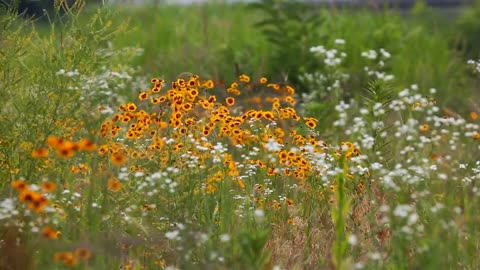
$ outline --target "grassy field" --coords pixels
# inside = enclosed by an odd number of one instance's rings
[[[216,4],[186,6],[82,6],[82,2],[35,23],[21,18],[13,12],[2,12],[0,23],[0,269],[475,269],[479,268],[480,138],[479,99],[480,55],[475,41],[480,4],[445,20],[445,15],[418,4],[411,13],[402,15],[390,10],[352,10],[330,9],[265,0],[260,5]]]

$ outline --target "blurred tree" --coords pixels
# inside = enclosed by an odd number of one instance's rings
[[[18,11],[18,13],[22,14],[26,17],[31,18],[42,18],[45,13],[49,13],[53,12],[55,0],[0,0],[0,8],[4,8],[3,9],[15,7]],[[94,3],[101,3],[103,0],[94,0],[90,1],[85,1],[89,4]],[[64,0],[67,4],[72,5],[74,4],[76,0]]]

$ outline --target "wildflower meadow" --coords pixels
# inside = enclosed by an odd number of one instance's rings
[[[132,5],[97,2],[56,0],[51,8],[32,17],[18,10],[18,6],[1,2],[0,25],[0,269],[438,269],[478,269],[480,265],[480,107],[479,103],[480,53],[476,36],[480,3],[456,11],[452,17],[418,2],[406,15],[394,9],[335,8],[293,1],[264,0],[252,3],[158,4]]]

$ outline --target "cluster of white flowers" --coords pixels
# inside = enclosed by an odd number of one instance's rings
[[[341,91],[341,84],[349,79],[349,75],[341,71],[342,67],[345,63],[346,56],[348,55],[340,49],[346,44],[345,40],[341,39],[336,39],[334,43],[335,48],[327,48],[322,45],[311,47],[310,51],[324,64],[324,69],[305,73],[300,76],[300,80],[309,85],[315,90],[312,95],[302,97],[305,101],[314,100],[319,94],[321,99],[326,96],[329,92],[337,91]]]
[[[90,73],[76,69],[70,70],[61,69],[55,73],[69,80],[65,89],[72,91],[80,91],[81,94],[80,101],[91,101],[97,99],[101,100],[103,106],[109,107],[109,105],[114,105],[125,102],[128,96],[150,87],[148,76],[144,75],[140,75],[140,69],[132,67],[128,65],[113,65],[100,67],[98,72]],[[115,49],[110,43],[108,48],[98,50],[97,54],[103,57],[116,57],[121,61],[128,61],[143,54],[143,48],[127,47],[120,49]],[[113,113],[113,110],[102,110],[102,113]]]
[[[347,55],[345,52],[341,52],[336,49],[327,49],[323,46],[315,46],[317,47],[312,47],[310,48],[310,52],[314,53],[319,56],[323,59],[323,63],[328,66],[334,67],[339,65],[343,62]]]
[[[366,51],[361,53],[361,56],[367,59],[374,61],[374,66],[365,66],[364,69],[367,74],[378,80],[389,81],[394,80],[394,75],[390,74],[387,74],[384,70],[386,66],[386,61],[392,56],[389,52],[382,48],[378,52],[374,50]]]
[[[471,59],[467,61],[468,64],[473,67],[476,73],[480,73],[480,60],[478,60],[476,61]]]
[[[10,198],[6,198],[0,202],[0,220],[10,220],[19,215],[19,211],[17,209],[16,203],[14,199]]]

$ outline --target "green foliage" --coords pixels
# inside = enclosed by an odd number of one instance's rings
[[[344,172],[337,175],[335,181],[335,186],[338,190],[335,194],[335,204],[331,212],[335,233],[335,240],[332,245],[333,263],[336,269],[349,269],[351,266],[351,258],[347,257],[349,245],[347,239],[346,222],[350,208],[350,199],[346,193],[345,182],[345,177],[348,172],[345,162],[344,157],[341,157],[338,162],[339,168],[344,168]]]
[[[272,46],[274,50],[270,59],[271,70],[269,75],[277,74],[283,74],[284,78],[292,82],[296,85],[300,85],[300,92],[307,91],[299,80],[299,76],[303,70],[309,70],[318,66],[316,62],[311,60],[309,48],[314,45],[324,37],[318,33],[321,29],[324,19],[323,15],[318,7],[304,2],[296,1],[270,0],[265,0],[249,4],[251,8],[256,10],[260,10],[267,16],[253,26],[261,28],[263,33]]]
[[[464,52],[466,57],[475,59],[480,57],[480,52],[477,45],[480,41],[480,27],[478,23],[480,16],[480,1],[475,1],[474,5],[466,10],[460,17],[457,22],[457,26],[459,30],[460,37],[461,41],[459,45],[459,49]]]
[[[79,76],[59,76],[58,71],[63,70],[72,71],[77,70],[83,74],[90,75],[98,73],[101,66],[108,64],[109,58],[98,53],[107,47],[107,41],[114,38],[125,25],[118,27],[112,25],[108,18],[111,14],[106,10],[99,9],[91,18],[87,27],[80,23],[78,17],[83,7],[82,0],[70,7],[64,6],[60,0],[56,8],[65,8],[66,14],[57,13],[56,23],[52,23],[50,32],[44,36],[40,36],[31,22],[21,20],[12,12],[7,13],[0,18],[2,33],[0,39],[2,45],[0,49],[0,71],[2,92],[0,121],[1,125],[2,149],[3,155],[0,156],[0,163],[3,170],[10,173],[3,176],[11,179],[15,176],[17,169],[28,170],[37,165],[29,157],[32,150],[45,142],[46,138],[50,135],[65,131],[62,121],[70,122],[75,117],[81,115],[88,115],[90,110],[99,104],[92,104],[84,98],[91,95],[78,88],[71,88],[79,81]]]
[[[266,41],[253,25],[264,14],[247,10],[244,4],[232,4],[221,3],[217,4],[194,5],[190,6],[164,5],[141,7],[115,7],[119,14],[112,20],[118,24],[126,17],[132,18],[128,33],[112,43],[117,47],[136,46],[145,49],[144,54],[135,60],[133,64],[140,66],[145,73],[156,74],[171,78],[178,76],[182,72],[194,72],[203,77],[210,77],[217,81],[230,81],[236,78],[238,72],[262,75],[266,72],[269,52]]]
[[[390,116],[391,111],[388,107],[394,98],[396,92],[390,84],[383,81],[374,80],[370,82],[364,90],[365,94],[362,97],[362,102],[368,110],[368,114],[364,118],[367,123],[368,131],[375,142],[372,148],[372,153],[376,153],[382,157],[385,164],[388,164],[392,158],[392,150],[390,146],[393,141],[387,137],[380,135],[384,132],[388,132],[392,127],[390,124],[383,127],[374,127],[374,122],[389,122],[387,121],[393,118]],[[375,113],[380,109],[384,110],[385,114],[379,115]]]

